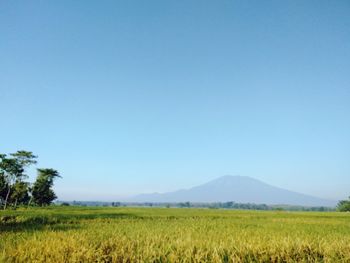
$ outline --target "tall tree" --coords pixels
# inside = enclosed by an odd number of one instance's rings
[[[4,178],[7,189],[4,202],[4,210],[7,208],[8,202],[10,196],[11,190],[16,182],[20,182],[28,176],[25,173],[25,168],[33,164],[36,164],[36,160],[37,156],[33,155],[33,152],[23,151],[17,151],[16,153],[12,153],[9,158],[6,154],[0,154],[0,175]]]
[[[38,205],[42,206],[51,204],[52,201],[57,198],[52,188],[53,184],[55,178],[60,177],[61,177],[57,171],[53,169],[37,169],[38,173],[38,174],[37,178],[32,188],[32,197],[34,202]]]

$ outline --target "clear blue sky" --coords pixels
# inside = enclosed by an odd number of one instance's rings
[[[60,171],[64,179],[56,180],[56,189],[59,199],[74,200],[111,200],[119,196],[143,192],[166,191],[190,187],[227,174],[250,176],[281,187],[326,198],[339,199],[350,195],[350,1],[154,1],[0,1],[0,152],[13,152],[19,149],[31,150],[40,157],[38,167],[52,167]]]

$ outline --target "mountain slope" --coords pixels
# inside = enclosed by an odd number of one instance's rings
[[[292,205],[315,206],[335,206],[336,202],[294,192],[273,186],[267,184],[263,182],[250,177],[240,176],[224,176],[207,183],[189,189],[172,192],[164,193],[142,194],[134,197],[129,201],[140,202],[214,202],[222,202],[233,201],[237,203],[281,204]]]

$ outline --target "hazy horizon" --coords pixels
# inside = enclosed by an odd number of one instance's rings
[[[101,193],[95,196],[95,199],[91,199],[91,195],[88,196],[88,198],[76,199],[73,198],[59,199],[56,201],[67,201],[72,202],[70,201],[113,202],[137,202],[141,203],[148,202],[163,203],[170,202],[174,203],[182,201],[173,201],[165,199],[164,200],[162,196],[158,196],[155,200],[147,200],[146,196],[158,195],[162,195],[177,194],[177,196],[183,199],[182,202],[188,201],[193,202],[211,203],[216,202],[226,202],[233,201],[237,203],[246,203],[267,204],[269,205],[274,204],[270,201],[265,203],[264,200],[249,201],[240,200],[230,197],[220,200],[215,200],[211,201],[205,200],[199,200],[195,201],[188,199],[188,195],[181,197],[183,191],[190,191],[194,189],[206,187],[206,191],[211,191],[211,185],[215,184],[219,181],[226,180],[230,178],[234,180],[237,178],[243,178],[261,183],[264,185],[275,188],[285,191],[303,195],[313,198],[317,198],[324,201],[328,204],[315,204],[311,205],[299,203],[299,204],[287,202],[281,202],[280,197],[273,198],[275,205],[288,205],[311,206],[335,206],[338,200],[327,199],[323,199],[320,197],[310,195],[306,193],[302,193],[293,191],[275,186],[249,176],[225,175],[213,179],[207,182],[202,182],[201,184],[192,186],[187,188],[181,188],[166,192],[144,192],[125,195],[115,195],[111,194],[101,195]],[[246,192],[248,196],[250,195],[254,196],[256,191],[260,190],[252,185],[253,189],[242,189],[236,187],[243,187],[240,185],[232,185],[234,181],[229,182],[232,192],[237,192],[237,190],[241,191]],[[265,195],[267,195],[266,190],[265,193],[259,193]],[[215,193],[211,193],[211,195],[216,195]],[[333,200],[334,204],[330,205]]]
[[[0,95],[1,129],[0,153],[9,153],[27,149],[40,157],[37,167],[57,168],[63,178],[55,181],[55,190],[60,200],[104,200],[110,196],[128,196],[141,193],[166,192],[189,188],[202,184],[224,175],[238,175],[252,177],[274,186],[326,199],[339,200],[350,196],[350,1],[219,1],[131,1],[121,2],[51,1],[19,2],[1,1],[0,6]],[[34,167],[29,172],[31,180],[36,177]]]

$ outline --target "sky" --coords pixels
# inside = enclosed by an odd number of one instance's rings
[[[169,1],[0,1],[0,153],[10,153],[19,150],[28,150],[39,156],[37,166],[29,170],[30,180],[35,180],[35,168],[56,168],[63,177],[54,183],[59,200],[116,200],[122,196],[152,192],[165,192],[195,186],[225,175],[250,176],[275,186],[324,198],[339,200],[350,196],[350,1],[331,1]]]

